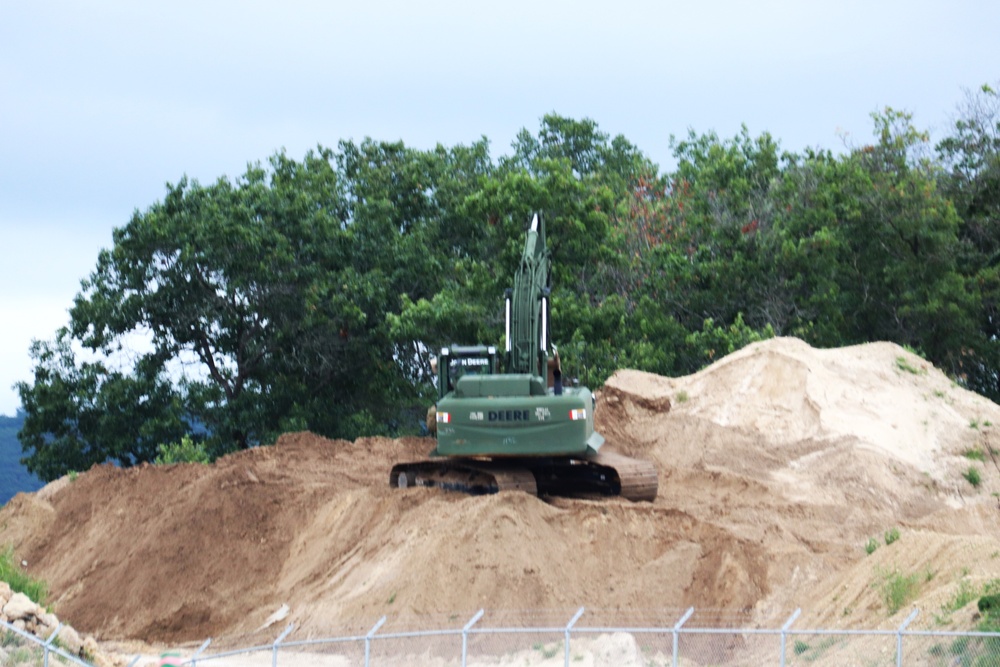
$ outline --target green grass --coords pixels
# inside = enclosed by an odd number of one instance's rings
[[[970,466],[967,471],[963,473],[963,477],[974,487],[979,487],[981,483],[981,475],[978,469],[974,466]]]
[[[901,356],[896,358],[896,365],[899,370],[916,375],[922,374],[926,372],[910,364],[905,357]]]
[[[793,645],[793,650],[796,656],[801,656],[801,662],[813,662],[821,658],[826,653],[829,648],[838,644],[844,644],[845,640],[830,636],[831,637],[819,638],[818,642],[814,645],[809,644],[801,640],[796,640]]]
[[[968,449],[963,452],[963,456],[971,460],[980,461],[982,462],[985,461],[985,455],[981,448],[976,447]]]
[[[555,656],[559,650],[558,645],[547,646],[541,643],[535,643],[532,649],[541,653],[544,659],[549,659]]]
[[[935,614],[934,619],[940,625],[950,622],[952,613],[964,608],[973,601],[978,599],[980,603],[979,607],[981,612],[983,611],[982,600],[1000,593],[1000,578],[995,578],[987,581],[976,587],[964,578],[969,574],[969,568],[962,568],[960,581],[957,589],[954,593],[940,608],[940,614]],[[991,609],[989,613],[995,613]]]
[[[689,396],[687,392],[683,390],[676,392],[675,397],[678,403],[683,403],[689,401]]]
[[[47,584],[41,580],[34,579],[25,573],[15,559],[13,547],[7,547],[0,555],[0,581],[6,581],[13,591],[23,593],[36,603],[44,605],[48,594]]]
[[[894,614],[898,611],[915,597],[922,583],[931,579],[933,575],[930,571],[905,575],[897,569],[887,571],[876,568],[876,575],[881,580],[875,583],[880,591],[883,601],[886,605],[890,615]]]
[[[879,543],[876,538],[872,537],[867,542],[865,546],[865,550],[867,555],[871,555],[879,547]]]
[[[894,527],[884,533],[884,539],[886,546],[890,545],[899,540],[900,536],[900,532],[898,528]]]
[[[979,597],[979,591],[971,584],[966,579],[960,581],[958,588],[953,596],[942,606],[942,610],[949,612],[956,611],[963,608],[968,604]]]

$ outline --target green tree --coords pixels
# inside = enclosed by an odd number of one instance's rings
[[[959,234],[964,247],[960,260],[969,290],[982,296],[977,319],[981,335],[979,345],[967,349],[960,370],[970,387],[996,400],[1000,400],[1000,381],[995,370],[1000,366],[1000,246],[1000,94],[992,87],[984,84],[977,92],[967,92],[965,101],[960,105],[952,133],[938,144],[937,150],[945,171],[940,181],[942,191],[953,203],[962,221]]]
[[[26,419],[18,435],[27,457],[21,460],[30,471],[45,481],[50,481],[72,470],[85,470],[95,464],[111,461],[126,466],[153,459],[160,443],[180,438],[189,428],[184,418],[181,397],[166,379],[148,364],[140,363],[131,375],[112,370],[100,361],[78,362],[68,330],[62,328],[53,342],[34,342],[30,351],[34,364],[33,383],[22,382],[17,385]]]
[[[923,154],[929,137],[913,128],[910,115],[891,110],[875,115],[877,143],[854,150],[843,162],[848,171],[841,184],[856,205],[840,222],[845,254],[841,256],[841,293],[847,295],[845,307],[849,341],[890,340],[922,350],[932,361],[955,375],[961,374],[963,349],[978,343],[974,316],[979,307],[978,294],[968,291],[959,267],[959,218],[950,202],[938,192],[936,166]]]

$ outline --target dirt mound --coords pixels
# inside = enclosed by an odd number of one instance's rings
[[[231,455],[211,465],[145,466],[124,470],[105,465],[14,499],[0,511],[0,541],[12,543],[32,574],[49,582],[55,609],[76,627],[97,637],[171,642],[254,632],[285,603],[302,636],[369,627],[377,617],[468,618],[480,607],[517,614],[539,609],[645,610],[695,607],[744,610],[764,624],[799,606],[824,622],[875,626],[892,617],[879,589],[880,577],[893,569],[935,573],[918,587],[919,600],[940,606],[957,586],[979,586],[1000,577],[999,470],[995,461],[1000,407],[956,386],[931,365],[891,344],[818,351],[795,339],[775,339],[747,347],[692,376],[670,379],[629,370],[616,373],[600,392],[596,424],[614,450],[656,461],[660,474],[660,495],[655,503],[534,498],[517,492],[472,498],[421,489],[393,490],[386,484],[392,464],[425,456],[433,443],[426,439],[331,441],[305,433],[283,435],[276,446]],[[895,527],[901,537],[885,546],[882,535]],[[972,466],[981,477],[977,487],[963,477]],[[874,536],[881,547],[868,557],[864,545]]]

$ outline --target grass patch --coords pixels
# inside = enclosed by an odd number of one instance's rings
[[[952,598],[945,603],[942,607],[942,611],[951,612],[964,608],[968,604],[979,597],[979,591],[971,584],[966,579],[960,581],[958,588]]]
[[[900,532],[898,528],[894,527],[884,533],[884,539],[886,546],[890,545],[899,540],[900,536]]]
[[[911,374],[918,375],[926,373],[926,371],[918,368],[909,363],[906,357],[900,356],[895,359],[896,367],[900,370]]]
[[[880,581],[876,584],[880,591],[883,600],[890,615],[894,614],[914,598],[919,590],[921,583],[928,581],[934,576],[931,572],[903,574],[897,569],[886,571],[876,568],[876,574]]]
[[[974,487],[978,488],[981,483],[981,475],[978,469],[974,466],[970,466],[966,472],[962,476]]]
[[[971,429],[978,430],[979,426],[979,421],[974,419],[973,419],[969,421],[969,426]]]
[[[871,555],[879,547],[879,543],[876,538],[872,537],[867,542],[865,546],[865,550],[867,555]]]
[[[950,622],[952,613],[964,608],[973,601],[978,599],[978,608],[981,613],[997,616],[1000,612],[1000,579],[996,578],[987,581],[976,587],[964,578],[970,573],[967,567],[962,569],[962,578],[955,593],[940,608],[940,614],[935,614],[934,619],[940,625]]]
[[[559,649],[557,645],[547,646],[541,643],[535,643],[532,648],[541,653],[544,659],[549,659],[553,657],[558,653]]]
[[[683,390],[679,390],[675,395],[675,397],[678,403],[684,403],[689,400],[689,396],[687,392]]]
[[[808,662],[813,662],[821,658],[826,653],[829,648],[836,645],[845,643],[845,639],[839,639],[836,637],[831,636],[823,638],[817,638],[820,640],[814,645],[809,644],[801,640],[796,640],[793,645],[793,650],[796,656],[801,656],[801,661]]]
[[[985,455],[981,448],[969,448],[963,452],[963,456],[971,460],[983,462],[985,461]]]
[[[44,605],[48,594],[47,584],[41,580],[35,579],[26,574],[15,560],[13,547],[7,547],[0,555],[0,581],[6,581],[13,591],[23,593],[36,603]]]

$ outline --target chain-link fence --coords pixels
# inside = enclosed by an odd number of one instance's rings
[[[57,626],[55,630],[49,637],[42,639],[27,631],[10,623],[0,622],[0,667],[9,667],[63,665],[81,665],[85,667],[91,667],[89,663],[67,653],[59,643],[58,635],[62,625]]]
[[[302,667],[381,667],[399,665],[437,667],[755,667],[763,665],[806,665],[848,667],[1000,667],[1000,633],[940,631],[910,628],[919,611],[915,610],[897,627],[881,629],[797,629],[798,610],[772,627],[750,627],[748,614],[711,610],[679,609],[676,613],[596,610],[592,614],[581,608],[568,612],[520,611],[479,611],[469,616],[412,617],[382,618],[365,629],[354,628],[340,636],[323,638],[295,638],[295,625],[289,625],[265,642],[259,637],[216,641],[209,639],[184,651],[182,665],[194,667],[276,667],[280,665]],[[0,647],[0,665],[90,665],[59,650],[55,639],[43,640],[3,623],[5,635]],[[157,658],[136,656],[129,667],[159,664]]]

